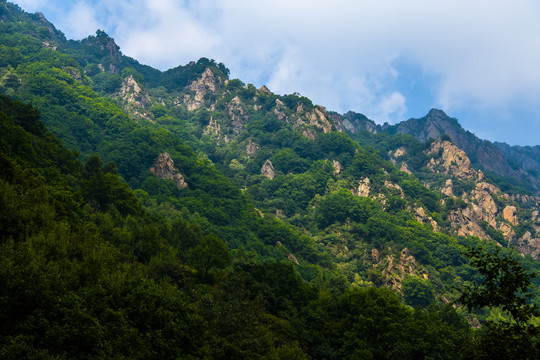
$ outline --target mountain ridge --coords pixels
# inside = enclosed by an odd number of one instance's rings
[[[419,118],[412,118],[393,125],[385,124],[379,125],[363,115],[350,112],[343,116],[336,115],[336,119],[341,119],[345,129],[355,134],[361,131],[367,131],[372,133],[383,132],[391,134],[408,134],[423,142],[434,140],[446,135],[461,149],[467,153],[474,166],[497,175],[511,178],[518,184],[525,185],[536,194],[540,194],[540,178],[536,175],[540,168],[539,147],[528,147],[512,146],[498,142],[493,143],[487,140],[483,140],[461,126],[457,119],[449,117],[443,110],[431,109],[426,116]],[[347,121],[353,117],[356,122]]]

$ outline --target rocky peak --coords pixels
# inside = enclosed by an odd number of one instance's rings
[[[37,15],[39,19],[39,22],[45,26],[49,31],[52,35],[56,35],[56,30],[53,24],[50,23],[41,12],[38,12]]]
[[[169,153],[165,152],[160,154],[150,171],[155,174],[158,178],[165,179],[170,179],[176,184],[179,189],[187,188],[188,186],[183,176],[174,166],[174,162],[172,158]]]
[[[418,119],[413,118],[395,125],[383,126],[383,130],[391,134],[398,133],[408,134],[423,142],[433,139],[437,139],[444,135],[448,135],[454,144],[467,153],[474,164],[503,176],[517,180],[535,192],[540,194],[540,177],[531,175],[527,170],[540,171],[540,159],[536,156],[540,149],[513,147],[499,143],[494,144],[488,141],[480,139],[470,132],[463,129],[457,120],[446,115],[442,110],[433,109],[425,116]],[[520,165],[520,169],[515,168],[516,163]]]
[[[375,123],[375,122],[367,118],[365,115],[350,111],[343,115],[342,115],[338,121],[342,124],[343,127],[355,135],[361,131],[367,131],[371,133],[375,133],[379,132],[379,127]]]
[[[450,136],[454,141],[460,131],[464,131],[456,119],[450,118],[441,110],[431,109],[425,117],[418,119],[410,119],[390,128],[393,129],[389,132],[394,132],[412,135],[420,141],[425,142],[431,139],[437,139],[446,134]]]
[[[432,171],[446,174],[450,174],[461,179],[475,179],[478,177],[478,173],[471,167],[471,162],[466,153],[451,142],[439,139],[433,142],[430,148],[427,152],[427,155],[433,155],[428,165],[428,166]]]
[[[95,36],[90,36],[82,41],[88,46],[92,46],[97,47],[108,54],[110,57],[120,62],[122,61],[122,54],[119,46],[115,43],[114,39],[109,36],[102,30],[97,30]]]
[[[184,102],[188,110],[191,111],[199,109],[204,103],[204,97],[208,92],[212,93],[216,93],[218,87],[223,81],[221,77],[215,75],[210,68],[206,68],[206,69],[201,75],[198,79],[194,80],[191,84],[187,86],[187,90],[193,94],[184,94]]]
[[[267,86],[263,85],[257,90],[261,93],[266,94],[268,95],[272,93],[271,92],[268,88]]]

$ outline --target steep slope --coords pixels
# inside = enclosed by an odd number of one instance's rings
[[[332,274],[345,283],[387,285],[400,292],[408,276],[436,283],[433,291],[438,298],[455,299],[455,284],[471,279],[462,269],[466,261],[459,253],[467,239],[451,235],[473,235],[496,239],[485,232],[459,231],[450,220],[460,201],[448,201],[435,189],[453,175],[437,173],[437,159],[432,168],[426,168],[428,160],[445,151],[442,147],[431,153],[413,138],[381,131],[378,146],[387,141],[388,146],[382,157],[375,148],[362,147],[343,131],[361,128],[370,132],[378,130],[372,121],[358,114],[350,113],[341,116],[327,111],[299,94],[277,95],[264,86],[258,89],[237,79],[228,79],[228,69],[212,60],[204,59],[163,72],[143,66],[124,56],[111,38],[101,32],[80,42],[60,40],[55,50],[42,44],[34,47],[45,24],[29,19],[22,33],[15,33],[16,25],[8,21],[2,24],[7,53],[15,48],[23,49],[27,55],[16,67],[10,63],[3,67],[2,89],[7,95],[34,103],[43,114],[43,122],[71,148],[80,150],[85,159],[96,153],[117,164],[119,172],[148,209],[170,221],[185,217],[200,224],[205,235],[217,234],[230,248],[246,250],[263,260],[284,260],[293,263],[304,279],[312,281]],[[454,179],[453,192],[461,194],[460,188],[471,192],[476,180],[465,177]],[[441,270],[453,266],[460,275],[442,279]],[[466,155],[460,155],[460,164],[445,170],[453,173],[469,160]],[[443,114],[433,111],[432,125],[444,120]],[[425,169],[435,180],[420,176]],[[474,210],[474,200],[463,206]],[[536,256],[535,249],[522,251]],[[458,255],[447,258],[446,251]],[[482,223],[477,218],[475,231]],[[530,231],[531,239],[538,235]]]
[[[187,220],[181,216],[169,223],[145,211],[134,194],[120,178],[113,163],[103,164],[98,156],[92,155],[84,164],[43,126],[35,109],[0,95],[0,262],[0,319],[0,357],[17,359],[126,358],[134,359],[211,358],[341,359],[351,352],[378,358],[398,356],[403,359],[467,352],[472,340],[470,326],[449,306],[435,306],[428,311],[420,310],[434,302],[433,288],[424,280],[415,279],[419,265],[409,250],[401,250],[399,261],[392,256],[372,255],[373,263],[388,270],[389,286],[403,283],[408,302],[420,308],[415,310],[403,304],[396,293],[385,288],[351,286],[337,273],[326,271],[310,284],[300,278],[295,270],[306,259],[289,254],[290,261],[258,261],[256,252],[242,248],[234,252],[234,262],[230,264],[231,253],[216,235],[203,235],[206,222],[201,218]],[[287,254],[288,228],[277,221],[259,221],[257,225],[264,240],[272,243],[278,254]],[[154,165],[153,173],[165,179],[179,174],[170,154],[162,154]],[[246,236],[245,230],[236,225],[236,236]],[[350,202],[354,195],[345,190],[341,195]],[[164,187],[168,179],[154,182],[156,187]],[[256,248],[264,254],[264,244],[258,243]],[[312,277],[318,267],[311,266]],[[367,331],[363,326],[375,322]],[[325,215],[320,221],[332,221]],[[189,189],[179,185],[181,191]]]

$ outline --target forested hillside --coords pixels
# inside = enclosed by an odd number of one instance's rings
[[[540,280],[535,278],[540,250],[538,210],[540,199],[506,179],[483,174],[447,136],[422,143],[408,135],[350,130],[349,123],[366,119],[330,113],[299,94],[279,95],[229,77],[228,68],[206,58],[162,72],[123,55],[113,39],[102,31],[81,41],[68,40],[39,14],[27,14],[8,2],[0,1],[0,131],[1,178],[0,293],[2,326],[0,358],[219,358],[322,359],[389,358],[481,358],[504,354],[506,358],[535,358],[538,343],[535,310],[540,303]],[[484,289],[492,279],[502,296],[487,302]]]

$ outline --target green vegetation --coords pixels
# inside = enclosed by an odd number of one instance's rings
[[[494,304],[481,304],[461,295],[479,293],[486,266],[512,254],[501,232],[483,224],[486,234],[506,247],[482,262],[468,260],[463,252],[483,241],[477,238],[451,236],[449,222],[454,213],[470,206],[463,198],[444,196],[433,190],[452,176],[427,171],[426,147],[409,136],[361,133],[352,138],[326,119],[324,110],[298,94],[279,96],[232,78],[224,65],[205,58],[161,73],[121,54],[113,40],[102,31],[81,41],[69,41],[36,15],[26,14],[15,6],[0,0],[0,218],[0,358],[146,358],[352,359],[487,358],[486,339],[512,322],[500,311],[516,300],[509,296]],[[528,257],[506,269],[520,278],[531,296],[518,303],[531,310],[539,304],[539,279],[528,276],[539,269],[538,262]],[[158,178],[150,169],[165,151],[174,159],[174,172],[180,173],[188,186],[181,188],[169,179]],[[509,339],[508,348],[525,348],[523,338],[537,347],[536,318],[533,313],[522,321],[523,332]],[[399,171],[388,154],[403,145],[408,150],[403,156],[413,174]],[[188,86],[210,68],[217,91],[207,84],[194,90]],[[455,195],[475,188],[474,181],[453,179]],[[511,227],[516,233],[535,232],[532,225],[522,224]],[[273,165],[273,175],[261,175],[261,167],[269,160]],[[125,90],[127,78],[132,77],[141,91]],[[483,324],[481,331],[471,328],[465,317]],[[452,306],[460,298],[474,312]],[[529,208],[518,212],[520,218],[533,216]],[[512,201],[497,198],[498,205]]]

